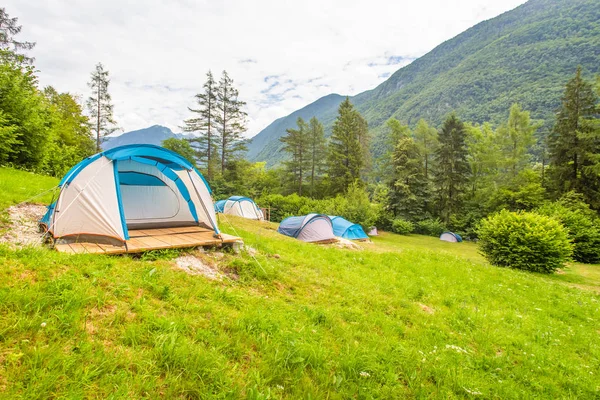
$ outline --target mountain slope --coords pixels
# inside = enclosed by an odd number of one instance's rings
[[[285,133],[287,129],[295,126],[298,118],[302,118],[308,121],[311,117],[316,116],[320,121],[328,126],[332,124],[338,106],[343,101],[344,97],[336,94],[332,94],[323,97],[299,110],[298,110],[287,116],[276,120],[254,137],[248,147],[247,158],[251,160],[268,160],[269,167],[276,164],[285,158],[286,154],[282,151],[283,144],[279,140]]]
[[[146,144],[161,145],[161,142],[169,138],[180,138],[184,135],[173,133],[169,128],[159,125],[155,125],[150,127],[134,131],[126,132],[119,136],[108,138],[102,145],[103,150],[107,150],[119,146],[131,144]]]
[[[518,102],[532,113],[533,118],[551,123],[566,81],[573,75],[577,66],[581,64],[588,75],[600,73],[600,2],[596,0],[531,0],[523,5],[490,20],[480,23],[438,46],[430,52],[399,70],[376,88],[356,95],[350,99],[368,120],[370,128],[377,134],[381,134],[383,125],[388,118],[394,117],[412,125],[421,117],[438,125],[449,112],[456,111],[460,117],[473,122],[499,122],[506,117],[511,103]],[[295,125],[293,114],[278,120],[278,131],[264,130],[257,135],[262,137],[260,143],[251,143],[249,147],[252,151],[251,159],[273,165],[282,159],[268,150],[274,146],[270,144],[289,127]],[[329,129],[336,110],[317,108],[314,115],[325,117],[323,121]],[[254,147],[264,146],[264,150],[259,152]]]

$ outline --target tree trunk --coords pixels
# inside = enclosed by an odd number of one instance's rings
[[[226,134],[226,103],[225,105],[226,100],[224,100],[223,109],[223,122],[222,141],[221,162],[221,174],[223,174],[225,169],[225,154],[227,145]]]
[[[98,85],[97,96],[97,152],[100,152],[100,115],[101,111],[100,104],[100,85]]]
[[[212,176],[211,163],[212,159],[211,154],[212,141],[211,128],[211,121],[212,109],[211,96],[212,92],[209,91],[208,96],[208,109],[207,132],[207,142],[208,140],[207,149],[207,174],[210,180]]]
[[[314,144],[313,142],[312,156],[311,175],[311,197],[315,196],[314,195],[314,186],[315,166],[315,149]]]

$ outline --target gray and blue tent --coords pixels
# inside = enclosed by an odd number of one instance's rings
[[[368,239],[368,237],[361,226],[353,223],[339,216],[329,216],[332,222],[333,228],[334,233],[336,237],[340,237],[345,239],[354,240],[363,240]]]
[[[319,242],[330,241],[335,239],[332,222],[330,218],[326,215],[320,214],[309,214],[305,216],[294,216],[284,219],[280,224],[278,231],[280,233],[307,242]]]
[[[251,198],[240,196],[232,196],[228,198],[229,199],[217,201],[214,206],[216,212],[225,214],[238,216],[249,219],[259,220],[263,220],[264,218],[262,211]]]

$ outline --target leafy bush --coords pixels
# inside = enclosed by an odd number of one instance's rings
[[[415,232],[420,234],[432,236],[440,236],[446,229],[441,220],[435,219],[430,218],[417,222],[415,226]]]
[[[414,230],[414,225],[412,222],[399,218],[396,219],[392,221],[392,231],[395,233],[399,234],[403,234],[403,235],[412,233]]]
[[[580,205],[570,208],[567,202],[558,201],[560,202],[551,203],[539,208],[538,213],[555,218],[563,224],[568,230],[568,236],[573,245],[573,259],[583,263],[596,263],[600,262],[600,224],[597,218],[589,215]]]
[[[271,207],[271,221],[278,222],[289,216],[296,215],[305,215],[311,213],[317,213],[340,216],[354,223],[360,224],[366,229],[373,225],[377,219],[378,211],[378,206],[371,204],[368,194],[364,189],[357,185],[352,185],[346,194],[338,196],[332,199],[317,200],[295,194],[285,196],[277,194],[261,196],[255,200],[260,207]]]
[[[337,195],[334,199],[318,201],[322,205],[327,214],[340,216],[367,229],[375,223],[378,211],[376,207],[371,204],[367,191],[358,184],[352,184],[345,195]]]
[[[550,217],[529,212],[512,212],[504,210],[481,221],[478,231],[480,250],[491,264],[502,267],[506,267],[544,273],[551,273],[558,268],[562,267],[572,254],[572,246],[568,238],[568,232],[558,221]]]

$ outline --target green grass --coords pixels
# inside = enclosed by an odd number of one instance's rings
[[[433,238],[384,234],[359,251],[307,244],[276,234],[275,224],[262,224],[230,217],[219,219],[223,231],[239,235],[257,251],[256,260],[247,253],[226,255],[220,261],[220,269],[236,279],[212,281],[175,270],[172,260],[179,252],[156,252],[143,257],[69,256],[45,249],[12,250],[0,245],[0,398],[248,398],[253,399],[280,398],[599,398],[600,336],[600,296],[592,290],[581,290],[577,285],[595,287],[600,267],[575,265],[565,274],[551,277],[492,267],[481,258],[472,243],[446,244]]]
[[[10,168],[0,167],[0,210],[38,195],[58,185],[59,180],[53,177],[37,175],[33,173]],[[48,204],[53,196],[51,192],[42,196],[36,197],[31,201],[33,203]]]

